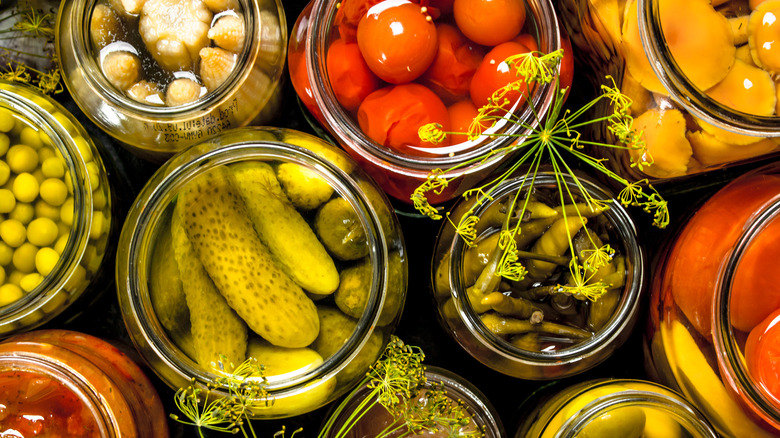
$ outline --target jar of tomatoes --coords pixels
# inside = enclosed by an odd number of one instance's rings
[[[588,178],[540,171],[537,175],[509,178],[491,193],[491,200],[475,207],[465,200],[455,204],[437,238],[432,265],[433,290],[440,321],[444,327],[468,353],[484,364],[507,375],[527,379],[555,379],[578,374],[601,363],[627,339],[636,321],[645,287],[645,259],[632,218],[604,187]],[[477,220],[470,237],[457,232],[453,224],[461,224],[460,217],[470,208]]]
[[[330,402],[356,384],[381,353],[399,319],[405,298],[407,279],[407,255],[397,219],[385,196],[345,153],[315,137],[292,130],[265,128],[243,128],[229,131],[183,151],[158,170],[136,199],[120,236],[116,272],[121,310],[134,344],[158,376],[172,388],[188,387],[193,379],[199,384],[213,386],[225,398],[235,369],[254,370],[243,378],[255,379],[264,389],[252,399],[254,417],[275,418],[303,414]]]
[[[169,434],[166,417],[161,401],[150,381],[130,358],[110,343],[86,334],[62,330],[41,330],[14,336],[0,343],[0,399],[3,405],[3,415],[0,419],[0,430],[9,436],[76,436],[88,438],[104,438],[120,436],[144,438],[167,438]]]
[[[150,160],[161,162],[188,146],[229,128],[267,122],[275,115],[281,100],[281,79],[286,57],[287,31],[283,7],[279,0],[134,0],[129,2],[98,0],[68,0],[61,3],[57,21],[57,52],[65,83],[76,103],[93,122],[137,155]]]
[[[616,379],[598,379],[575,384],[556,393],[548,390],[523,419],[514,438],[536,438],[589,436],[587,437],[663,437],[668,438],[681,437],[713,438],[718,436],[705,417],[692,405],[678,394],[658,384],[638,380]],[[533,396],[531,400],[537,401]]]
[[[680,392],[696,404],[723,436],[775,436],[780,433],[780,394],[775,353],[777,346],[777,316],[780,311],[780,289],[774,264],[778,258],[777,232],[780,227],[780,165],[773,164],[739,177],[712,196],[697,210],[661,253],[659,266],[652,285],[650,321],[646,337],[648,365],[657,379]]]
[[[385,407],[377,401],[377,386],[364,385],[357,388],[334,409],[330,417],[325,423],[328,429],[322,438],[344,437],[349,438],[361,438],[365,437],[384,438],[401,436],[433,438],[459,436],[481,436],[487,438],[498,438],[506,436],[501,420],[491,403],[481,391],[464,378],[447,370],[433,366],[426,366],[424,372],[426,383],[407,399],[398,399],[399,406]],[[414,418],[415,414],[433,419],[424,424],[420,424],[421,429],[417,430],[411,429],[404,424],[405,420]],[[435,415],[426,415],[441,412],[437,422]]]
[[[611,75],[623,94],[633,101],[629,110],[635,131],[642,132],[644,146],[626,149],[601,148],[593,153],[609,158],[608,166],[633,182],[647,178],[652,182],[681,181],[687,176],[777,154],[780,128],[775,77],[778,71],[773,64],[775,45],[771,43],[777,24],[774,19],[780,8],[775,1],[703,1],[641,0],[626,2],[583,0],[565,0],[560,3],[562,19],[583,62],[591,67],[588,73],[597,88],[606,82],[605,75]],[[613,144],[616,138],[604,122],[595,129],[594,138]],[[596,109],[597,115],[605,115],[612,110],[605,105]],[[650,166],[632,166],[637,161],[652,162]]]
[[[490,115],[513,115],[496,122],[481,135],[467,136],[471,124],[493,93],[508,84],[519,80],[517,74],[505,61],[508,57],[532,51],[552,52],[569,44],[561,33],[552,3],[547,0],[436,0],[429,2],[390,0],[314,0],[300,15],[293,30],[288,53],[288,60],[293,86],[304,105],[316,118],[391,197],[410,203],[410,196],[436,169],[453,169],[454,180],[439,193],[431,194],[429,201],[434,204],[454,198],[483,178],[512,155],[504,152],[489,153],[520,141],[544,116],[557,94],[552,83],[536,85],[532,92],[515,90],[506,94],[506,101]],[[429,123],[438,123],[449,136],[437,143],[421,139],[418,129]],[[567,48],[563,63],[557,67],[563,88],[571,83],[573,57]]]
[[[0,268],[0,337],[38,327],[65,311],[93,284],[98,286],[103,276],[102,262],[113,246],[112,194],[106,170],[98,149],[85,130],[67,110],[51,99],[23,85],[0,82],[0,147],[2,154],[0,161]]]

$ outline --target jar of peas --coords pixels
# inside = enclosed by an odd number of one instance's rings
[[[663,438],[691,437],[700,438],[714,438],[718,435],[703,415],[680,395],[658,384],[638,380],[616,379],[601,379],[587,381],[570,386],[556,393],[547,388],[547,393],[537,399],[532,397],[536,404],[524,416],[514,438],[588,437]]]
[[[0,336],[23,331],[42,325],[62,312],[75,301],[99,275],[112,233],[111,192],[105,168],[97,148],[78,121],[59,104],[25,86],[0,82],[0,219]]]
[[[780,312],[780,279],[775,265],[778,258],[778,235],[780,228],[780,164],[774,163],[739,177],[710,197],[666,243],[659,257],[658,269],[652,283],[649,327],[646,336],[646,358],[654,378],[683,394],[701,410],[723,437],[767,437],[780,435],[780,383],[776,352],[778,345],[778,316]],[[695,275],[691,275],[691,266],[695,266]]]
[[[343,151],[315,137],[292,130],[267,128],[243,128],[229,131],[177,154],[155,173],[133,204],[120,237],[116,269],[120,305],[126,326],[137,349],[164,382],[175,389],[195,384],[213,387],[216,395],[229,398],[230,382],[253,381],[260,386],[255,394],[239,400],[257,406],[252,415],[262,419],[301,415],[326,404],[356,385],[382,351],[399,319],[406,294],[407,257],[398,221],[385,196]]]
[[[539,171],[536,175],[510,177],[493,191],[489,200],[479,205],[464,199],[453,207],[437,238],[432,265],[433,290],[441,324],[468,353],[487,366],[508,375],[526,379],[554,379],[574,375],[598,365],[627,339],[637,319],[646,281],[646,262],[632,218],[605,188],[587,177]],[[464,214],[473,215],[469,234],[455,229]]]
[[[306,109],[377,182],[389,196],[408,203],[413,192],[434,170],[456,168],[450,176],[457,177],[439,192],[429,194],[429,202],[438,204],[456,197],[475,184],[512,155],[504,152],[488,153],[510,145],[528,135],[552,105],[557,93],[553,83],[536,86],[527,93],[514,90],[501,97],[507,100],[494,114],[511,115],[472,139],[466,135],[472,122],[494,93],[507,84],[521,80],[505,61],[508,57],[538,51],[546,54],[564,48],[564,61],[554,70],[560,77],[562,89],[571,84],[573,60],[567,37],[561,32],[552,2],[548,0],[507,0],[484,2],[465,0],[433,2],[423,7],[419,2],[388,0],[319,0],[311,2],[298,18],[289,44],[288,61],[292,84]],[[419,129],[429,123],[438,123],[443,131],[456,133],[437,143],[420,138]]]
[[[775,77],[778,72],[775,36],[779,25],[775,19],[780,10],[780,5],[774,1],[697,1],[647,0],[627,1],[565,0],[559,3],[562,19],[582,60],[591,67],[586,72],[597,87],[613,84],[605,76],[610,75],[624,95],[631,99],[630,114],[637,132],[642,132],[645,148],[624,149],[601,148],[593,153],[609,158],[608,165],[623,177],[636,181],[648,178],[651,182],[682,181],[685,177],[744,162],[777,155],[780,133],[780,108]],[[597,139],[609,143],[614,142],[614,135],[604,122],[593,133]],[[631,164],[639,160],[653,162],[652,166],[636,167]],[[607,115],[611,110],[604,106],[596,109],[596,116]]]

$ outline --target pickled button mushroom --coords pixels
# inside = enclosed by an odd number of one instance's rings
[[[218,48],[207,47],[200,50],[200,55],[201,59],[200,66],[200,77],[208,91],[213,91],[226,80],[236,64],[236,59],[237,55],[228,51]]]
[[[137,55],[128,51],[119,50],[109,52],[102,57],[101,67],[106,78],[111,84],[121,90],[126,90],[139,80],[142,73],[141,68],[141,62]]]
[[[152,105],[160,106],[165,104],[165,98],[158,85],[154,83],[142,80],[133,85],[127,90],[127,94],[136,101]]]
[[[136,18],[141,12],[144,5],[144,0],[110,0],[110,4],[114,10],[121,14],[127,18]]]
[[[171,71],[184,70],[190,70],[198,59],[199,50],[209,45],[208,31],[213,16],[202,0],[149,0],[144,4],[139,25],[139,32],[148,50],[152,56],[162,67]]]
[[[201,85],[193,79],[186,77],[180,77],[170,83],[167,88],[165,96],[165,102],[167,106],[174,106],[183,105],[197,100],[205,91]]]
[[[90,21],[90,36],[93,44],[100,49],[115,41],[123,39],[125,35],[125,30],[124,25],[117,13],[110,7],[104,4],[97,4],[94,9]]]
[[[218,17],[212,27],[208,32],[208,37],[219,47],[232,52],[239,52],[244,45],[245,37],[245,30],[244,19],[239,15],[233,12],[230,12]]]

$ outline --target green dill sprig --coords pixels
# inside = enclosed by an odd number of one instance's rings
[[[520,152],[519,158],[498,175],[481,186],[464,192],[463,198],[471,201],[470,208],[455,222],[447,216],[460,237],[471,247],[477,236],[475,230],[479,220],[475,213],[481,206],[493,200],[493,193],[522,166],[527,166],[522,186],[518,189],[509,208],[520,210],[516,217],[523,217],[529,202],[536,177],[542,165],[549,165],[555,174],[561,205],[571,202],[575,207],[574,213],[584,222],[582,213],[603,211],[609,208],[610,200],[598,200],[588,193],[566,160],[573,158],[590,168],[607,176],[623,187],[616,199],[621,205],[639,207],[653,215],[653,225],[663,229],[669,222],[668,204],[647,180],[631,182],[607,168],[604,159],[593,158],[582,150],[587,146],[608,147],[635,151],[631,166],[641,170],[654,163],[640,133],[633,129],[633,120],[628,111],[632,101],[620,91],[611,77],[607,77],[611,84],[601,86],[601,94],[574,111],[562,108],[567,90],[560,88],[557,72],[563,53],[562,49],[548,54],[533,52],[512,56],[505,61],[517,74],[518,80],[498,90],[478,112],[467,133],[469,140],[507,136],[523,140],[501,148],[497,148],[445,170],[437,169],[410,195],[415,207],[423,214],[434,219],[441,219],[441,214],[427,202],[427,193],[440,194],[457,175],[458,169],[486,161],[494,155]],[[585,261],[578,261],[573,255],[569,268],[570,284],[556,289],[581,299],[596,300],[607,290],[607,285],[600,281],[592,281],[597,270],[610,262],[615,252],[607,246],[599,248],[594,242],[594,248]],[[526,269],[520,264],[514,238],[521,232],[522,224],[518,220],[511,227],[508,213],[499,246],[503,253],[495,274],[516,281],[523,278]],[[546,114],[539,114],[531,98],[525,99],[532,115],[531,120],[520,119],[516,114],[506,111],[509,93],[522,92],[524,96],[531,96],[543,84],[553,84],[554,100]],[[617,144],[605,144],[582,138],[580,130],[597,123],[605,123],[618,140]],[[422,140],[435,144],[444,141],[448,135],[465,133],[445,132],[440,124],[428,124],[420,128],[418,134]],[[517,134],[490,131],[499,121],[520,126],[524,132]],[[592,107],[607,102],[613,110],[608,114],[598,117],[589,117]],[[563,181],[563,175],[569,175],[575,190]],[[574,254],[572,238],[568,235],[569,250]],[[568,215],[564,209],[563,220]]]
[[[425,376],[424,353],[419,347],[409,346],[397,337],[393,336],[379,360],[370,369],[354,391],[348,395],[347,399],[354,397],[363,386],[370,391],[352,412],[344,414],[345,404],[340,405],[331,416],[321,431],[318,437],[343,438],[359,422],[364,415],[377,405],[381,405],[395,420],[378,434],[375,438],[401,437],[426,431],[446,432],[453,437],[483,437],[484,433],[480,428],[475,426],[473,432],[464,430],[472,421],[470,414],[462,401],[451,399],[441,386],[429,385]],[[336,429],[336,420],[341,417],[347,417]],[[419,395],[422,389],[426,391],[421,401]]]
[[[55,31],[54,23],[55,19],[54,14],[32,7],[26,2],[19,2],[9,14],[0,19],[0,24],[3,28],[0,32],[0,78],[7,81],[27,84],[46,94],[56,94],[64,90],[61,72],[59,68],[54,47]],[[25,46],[39,48],[35,51],[25,50],[17,47],[20,40]],[[4,25],[7,20],[14,20],[10,26]]]

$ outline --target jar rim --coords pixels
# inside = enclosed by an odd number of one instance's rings
[[[614,409],[618,409],[629,403],[633,406],[657,409],[673,415],[680,425],[685,427],[688,432],[693,431],[698,432],[700,437],[715,438],[719,436],[714,430],[707,419],[692,405],[681,396],[677,397],[647,390],[626,389],[597,397],[584,406],[574,415],[566,420],[554,436],[558,438],[570,438],[575,437],[592,421]],[[585,388],[585,392],[595,387],[624,382],[631,382],[631,379],[605,379],[594,386]],[[650,382],[642,382],[650,385],[657,386],[676,395],[677,394],[669,389]],[[572,401],[568,400],[564,406]]]
[[[450,247],[449,274],[450,293],[459,315],[470,334],[484,346],[507,360],[538,366],[559,366],[581,361],[583,357],[596,354],[600,351],[612,347],[623,331],[629,329],[639,311],[637,305],[645,287],[645,255],[637,240],[637,230],[631,217],[622,205],[609,193],[607,189],[594,181],[578,176],[576,180],[569,174],[560,175],[547,171],[541,171],[535,176],[534,187],[539,187],[557,184],[558,178],[562,178],[566,184],[576,189],[583,186],[596,200],[613,200],[610,208],[603,212],[613,227],[625,250],[627,275],[624,291],[616,309],[607,324],[598,331],[590,338],[571,346],[553,351],[532,351],[519,348],[505,341],[488,329],[482,322],[479,316],[471,307],[461,274],[466,243],[459,235],[455,235]],[[492,195],[493,201],[482,204],[474,211],[474,215],[478,216],[487,210],[489,206],[515,190],[527,190],[525,176],[507,179]]]
[[[260,3],[247,0],[237,0],[242,8],[246,33],[250,38],[245,38],[243,49],[238,54],[235,65],[225,81],[214,90],[204,94],[192,102],[175,106],[157,106],[144,104],[129,97],[108,82],[94,56],[89,31],[89,23],[95,6],[101,0],[68,0],[77,4],[78,10],[87,12],[77,14],[78,23],[71,26],[71,38],[75,45],[73,57],[78,68],[91,74],[81,74],[81,79],[97,94],[105,98],[110,105],[141,117],[148,117],[154,120],[168,121],[209,112],[227,103],[233,96],[232,91],[246,81],[252,70],[245,66],[251,66],[258,56],[261,43],[261,26],[258,22],[261,13]],[[282,38],[280,45],[282,52],[281,57],[286,56],[286,20],[283,7],[278,0],[273,0],[276,6]],[[59,29],[61,20],[71,20],[70,16],[66,17],[64,13],[65,7],[61,5],[57,19],[57,25]],[[64,80],[69,89],[73,87],[68,75],[63,75]],[[58,59],[62,64],[62,57],[58,54],[64,49],[57,44]],[[282,69],[277,69],[276,78],[281,77]],[[90,110],[84,112],[92,118]]]
[[[28,86],[0,80],[0,106],[11,111],[31,125],[44,131],[52,142],[52,147],[61,152],[67,170],[72,172],[71,179],[73,190],[74,218],[67,244],[52,272],[34,289],[15,302],[0,308],[0,322],[7,324],[20,321],[51,301],[63,288],[68,281],[73,270],[77,267],[87,248],[87,240],[92,224],[91,207],[94,199],[89,184],[83,184],[79,181],[89,181],[90,177],[86,165],[73,136],[63,122],[54,117],[52,113],[29,97],[34,96],[44,100],[67,119],[78,133],[88,144],[92,145],[92,140],[73,116],[57,102],[36,92]]]
[[[755,136],[776,137],[780,136],[780,116],[762,116],[746,113],[732,109],[718,102],[690,82],[680,68],[668,48],[660,20],[659,6],[660,2],[652,0],[637,0],[638,25],[643,47],[646,54],[656,62],[649,62],[655,74],[674,100],[681,105],[690,113],[717,127],[744,135]]]
[[[204,369],[172,343],[154,314],[148,295],[146,265],[132,260],[150,260],[149,254],[160,219],[180,189],[198,175],[214,167],[252,159],[292,161],[315,168],[354,209],[366,232],[372,269],[372,288],[364,311],[350,337],[337,352],[325,359],[319,366],[269,382],[266,387],[269,395],[278,398],[291,396],[310,388],[305,386],[316,380],[325,381],[337,375],[360,351],[374,332],[386,296],[389,249],[385,240],[378,213],[372,209],[365,193],[344,171],[312,151],[283,141],[266,138],[241,139],[241,135],[284,130],[275,128],[247,127],[225,131],[221,136],[188,147],[175,156],[156,172],[142,190],[131,208],[126,223],[136,224],[133,228],[125,227],[120,238],[127,246],[126,256],[117,260],[117,278],[125,279],[118,289],[126,325],[140,326],[140,338],[130,329],[132,341],[148,362],[163,361],[166,367],[176,373],[176,382],[154,370],[168,384],[174,386],[186,386],[194,376],[201,382],[213,382],[220,376]],[[143,342],[151,347],[154,357],[148,357]],[[138,248],[147,248],[144,253]]]
[[[58,354],[71,360],[78,360],[82,364],[89,367],[94,367],[93,371],[97,372],[97,368],[77,354],[66,349],[55,345],[26,342],[27,348],[22,351],[0,351],[0,372],[9,372],[18,371],[47,376],[55,380],[77,396],[80,401],[88,408],[99,429],[101,437],[111,438],[120,436],[112,411],[105,402],[102,397],[84,375],[65,363],[46,354],[56,350]],[[41,347],[47,351],[38,351]]]
[[[780,220],[780,195],[766,203],[750,217],[733,247],[727,254],[721,266],[715,285],[716,294],[713,300],[713,342],[719,367],[726,371],[724,379],[731,388],[743,396],[749,408],[764,420],[769,422],[776,428],[780,428],[780,400],[775,399],[758,384],[747,369],[738,344],[734,327],[731,323],[731,290],[741,261],[751,244],[770,223]]]
[[[366,160],[392,168],[394,172],[415,178],[426,177],[432,169],[459,166],[453,172],[458,175],[497,164],[507,157],[507,153],[498,153],[485,160],[474,160],[490,151],[505,148],[527,136],[531,132],[518,124],[508,123],[504,134],[483,140],[479,145],[468,148],[464,151],[453,151],[446,147],[437,149],[437,156],[426,157],[403,154],[381,145],[367,136],[337,100],[328,77],[324,54],[330,40],[331,26],[340,0],[314,0],[309,20],[309,27],[305,41],[305,54],[303,62],[316,68],[307,68],[312,95],[317,105],[325,110],[321,112],[326,122],[340,140],[348,142],[352,150]],[[530,0],[525,3],[530,9],[529,17],[535,18],[535,24],[540,36],[540,51],[549,53],[562,47],[558,19],[551,0]],[[535,126],[551,108],[556,94],[553,82],[536,89],[533,96],[535,112],[525,103],[517,111],[522,111],[518,117],[524,120],[531,120]]]

